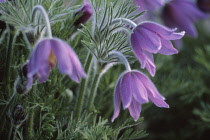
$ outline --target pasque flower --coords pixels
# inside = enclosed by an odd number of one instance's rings
[[[139,6],[140,8],[139,7],[140,11],[142,11],[147,10],[152,11],[160,7],[164,4],[164,1],[162,0],[134,0],[135,4]]]
[[[93,9],[89,2],[86,0],[84,0],[84,4],[83,7],[75,14],[78,15],[76,14],[81,14],[81,16],[75,21],[74,25],[76,25],[83,24],[89,20],[93,13]]]
[[[164,101],[165,99],[158,91],[155,86],[152,82],[147,76],[140,72],[135,70],[130,70],[132,71],[127,71],[122,74],[119,78],[115,89],[114,98],[114,114],[112,118],[112,122],[113,121],[119,116],[120,110],[121,100],[122,102],[123,108],[126,109],[128,108],[129,111],[131,116],[133,117],[135,121],[137,121],[140,115],[142,104],[149,102],[150,99],[156,106],[165,108],[169,108],[169,105]]]
[[[38,76],[38,82],[41,83],[47,80],[49,76],[51,68],[55,67],[56,63],[56,59],[57,60],[58,66],[59,69],[62,74],[66,74],[73,80],[77,82],[80,82],[81,77],[85,78],[87,76],[86,75],[76,54],[70,46],[65,42],[60,39],[56,38],[46,38],[38,42],[30,58],[27,69],[27,73],[28,81],[27,88],[31,87],[33,80],[34,75]]]
[[[198,20],[206,17],[206,15],[199,10],[196,5],[192,1],[184,0],[173,0],[168,3],[167,3],[163,9],[162,13],[162,17],[165,24],[166,25],[171,28],[175,28],[176,27],[181,30],[186,32],[189,36],[195,37],[197,36],[197,32],[193,24],[194,22]]]
[[[184,36],[185,32],[175,33],[176,29],[172,29],[168,28],[156,23],[152,22],[144,22],[135,27],[131,36],[131,45],[134,52],[141,64],[141,67],[144,68],[146,67],[149,72],[152,76],[154,76],[156,71],[156,67],[154,61],[153,55],[151,54],[155,54],[158,53],[166,55],[170,55],[178,53],[178,52],[173,46],[170,40],[176,40],[181,38]]]

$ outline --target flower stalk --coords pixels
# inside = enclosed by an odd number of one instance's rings
[[[95,109],[94,108],[94,103],[97,92],[97,91],[101,78],[108,70],[109,69],[116,64],[119,64],[114,62],[106,65],[108,65],[108,67],[105,67],[102,71],[98,72],[97,73],[94,78],[93,82],[92,86],[93,84],[93,89],[90,94],[89,99],[88,109],[91,110]],[[118,57],[123,63],[124,64],[127,71],[131,71],[130,65],[129,64],[125,56],[121,53],[116,51],[113,51],[109,53],[109,56],[112,57]]]
[[[77,118],[79,119],[81,115],[81,113],[83,106],[84,101],[84,97],[86,90],[86,86],[87,78],[83,79],[82,78],[79,90],[78,99],[76,106],[76,118]],[[84,71],[86,71],[84,72],[89,71],[91,65],[92,59],[92,55],[93,54],[89,53],[86,60],[87,60],[85,64]]]
[[[118,18],[113,20],[112,21],[113,24],[119,22],[124,22],[124,23],[129,25],[134,28],[138,27],[136,26],[138,25],[129,19],[123,18]]]
[[[35,19],[35,16],[37,11],[40,11],[45,22],[46,26],[46,27],[48,38],[52,38],[52,34],[51,27],[48,15],[45,9],[40,5],[36,5],[33,10],[32,15],[32,21],[36,20]]]
[[[92,86],[93,86],[93,89],[90,94],[89,99],[88,109],[89,111],[93,110],[94,102],[96,95],[97,91],[100,81],[100,80],[102,76],[101,77],[100,73],[97,73],[94,78]]]
[[[16,41],[17,35],[18,37],[19,32],[13,31],[15,32],[10,32],[9,41],[9,43],[7,47],[8,48],[7,53],[6,65],[5,72],[5,80],[6,86],[5,93],[8,95],[10,95],[10,91],[11,93],[10,88],[11,90],[10,83],[11,67],[11,63],[13,58],[13,54],[14,46]]]
[[[118,57],[123,63],[126,68],[127,71],[131,71],[131,69],[129,63],[126,58],[123,54],[117,51],[113,51],[109,53],[109,56],[112,57]]]

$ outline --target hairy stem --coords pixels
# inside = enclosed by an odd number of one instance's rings
[[[2,120],[4,117],[5,113],[13,101],[14,101],[16,93],[14,92],[12,96],[10,98],[6,106],[1,114],[0,118],[0,122],[6,122]],[[4,126],[4,123],[2,123],[1,128],[1,130]]]
[[[41,13],[46,25],[46,28],[48,35],[49,38],[52,38],[52,34],[51,27],[48,15],[45,9],[40,5],[36,5],[33,10],[32,17],[32,21],[34,21],[36,12],[39,10]]]
[[[14,126],[12,122],[11,123],[9,134],[8,139],[9,140],[11,139],[12,132],[13,130],[13,126]]]
[[[92,109],[94,105],[94,102],[97,92],[98,87],[100,82],[101,76],[101,74],[97,73],[95,76],[93,81],[93,85],[92,86],[94,87],[90,94],[89,98],[88,102],[89,100],[88,108],[89,110],[93,110]]]
[[[29,118],[28,131],[28,138],[31,139],[32,139],[33,135],[34,119],[34,109],[31,109],[30,113],[29,114]]]
[[[109,53],[109,56],[112,57],[117,57],[122,61],[126,68],[126,70],[131,71],[131,69],[129,63],[126,58],[123,54],[117,51],[113,51]]]
[[[79,90],[78,98],[76,106],[76,118],[79,119],[81,115],[82,107],[83,109],[84,99],[84,95],[86,90],[86,86],[87,78],[86,79],[82,79],[81,82]],[[85,64],[84,71],[85,69],[85,72],[89,71],[89,69],[91,64],[92,58],[92,54],[89,53],[86,60],[87,60]]]
[[[10,79],[11,73],[11,63],[13,58],[13,54],[14,46],[16,41],[17,35],[18,37],[18,32],[14,32],[14,34],[11,30],[9,38],[9,43],[7,47],[8,48],[7,53],[6,63],[5,74],[5,80],[6,86],[5,93],[8,95],[10,95],[11,90],[10,92],[11,87],[9,86],[11,86],[10,81],[11,83]]]
[[[123,22],[126,24],[127,24],[133,27],[134,28],[138,27],[136,26],[138,25],[129,19],[123,18],[118,18],[113,20],[112,19],[112,23]]]

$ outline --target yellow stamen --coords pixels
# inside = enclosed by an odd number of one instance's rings
[[[53,52],[51,50],[49,57],[48,62],[49,60],[49,66],[50,64],[51,68],[54,68],[56,64],[56,58]]]

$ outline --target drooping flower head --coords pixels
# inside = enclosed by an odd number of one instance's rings
[[[155,10],[160,7],[164,4],[164,0],[134,0],[135,4],[139,6],[139,10],[142,11],[147,10],[151,11]]]
[[[170,40],[176,40],[181,38],[184,36],[185,32],[175,33],[176,29],[172,29],[168,28],[156,23],[152,22],[144,22],[140,24],[135,28],[134,28],[133,32],[131,35],[131,45],[134,52],[141,64],[141,68],[145,68],[146,67],[149,72],[152,76],[154,76],[156,71],[156,67],[154,61],[153,54],[160,53],[166,55],[170,55],[178,53],[178,52],[173,46]]]
[[[84,4],[83,7],[75,14],[78,15],[76,14],[81,14],[81,16],[75,21],[74,25],[76,25],[83,24],[89,20],[93,13],[93,9],[89,2],[86,0],[84,0]]]
[[[198,20],[206,17],[206,15],[199,10],[196,5],[192,1],[184,0],[173,0],[164,6],[162,13],[162,17],[165,24],[166,25],[171,28],[178,28],[179,30],[186,31],[186,35],[187,34],[190,36],[195,37],[197,36],[197,32],[193,24],[194,24],[194,22]]]
[[[38,82],[41,83],[47,80],[49,76],[51,68],[55,67],[57,60],[59,70],[62,74],[66,74],[73,80],[77,82],[80,82],[81,77],[85,78],[86,76],[78,57],[71,47],[65,42],[57,38],[47,39],[49,38],[39,41],[34,50],[31,56],[29,61],[27,71],[29,72],[27,73],[28,81],[27,88],[31,87],[33,80],[35,74],[38,78]]]
[[[202,12],[210,13],[210,0],[197,0],[197,4],[200,10],[204,11]]]
[[[113,121],[119,116],[120,111],[121,101],[122,101],[123,108],[126,109],[128,108],[129,111],[131,116],[133,117],[136,122],[140,116],[141,108],[142,108],[142,104],[149,102],[150,99],[156,106],[165,108],[169,108],[169,105],[164,101],[165,99],[158,91],[155,86],[152,82],[147,76],[140,72],[135,70],[130,70],[132,71],[127,71],[125,72],[120,76],[116,85],[114,96],[114,114],[112,118],[112,122]]]

